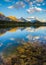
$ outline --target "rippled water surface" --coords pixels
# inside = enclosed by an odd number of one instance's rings
[[[11,45],[15,45],[22,44],[26,42],[35,42],[44,43],[45,45],[46,41],[46,27],[41,27],[37,28],[29,27],[23,28],[25,27],[21,28],[17,27],[15,28],[7,28],[5,29],[1,28],[0,31],[0,52],[1,52],[7,47],[10,45],[11,47]]]

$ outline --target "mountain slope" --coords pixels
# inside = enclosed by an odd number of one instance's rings
[[[22,22],[27,22],[27,20],[22,17],[18,20]]]
[[[5,21],[13,21],[11,19],[7,17],[2,13],[0,13],[0,20]]]
[[[0,13],[0,20],[5,20],[5,18],[6,18],[4,14]]]
[[[18,21],[18,19],[16,17],[12,16],[8,16],[8,18],[9,18],[13,21]]]

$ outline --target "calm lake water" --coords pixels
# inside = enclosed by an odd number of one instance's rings
[[[38,42],[44,44],[46,43],[46,27],[40,27],[36,28],[32,27],[28,27],[24,28],[25,27],[21,28],[18,27],[14,28],[7,28],[5,29],[1,28],[0,31],[0,53],[7,47],[12,45],[16,45],[14,46],[28,42]]]

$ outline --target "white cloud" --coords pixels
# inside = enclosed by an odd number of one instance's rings
[[[37,4],[37,6],[41,6],[41,4]]]
[[[16,39],[14,38],[10,38],[10,40],[14,41]]]
[[[29,2],[30,5],[33,5],[33,2]]]
[[[36,0],[36,2],[43,2],[45,0]]]
[[[17,1],[15,6],[24,8],[25,6],[24,2],[23,1],[19,1],[18,3]]]
[[[28,19],[34,19],[35,17],[33,15],[32,17],[28,17]]]
[[[23,0],[26,2],[30,2],[30,0]]]
[[[39,39],[41,37],[37,36],[34,36],[34,39]]]
[[[33,3],[36,3],[36,1],[33,1]]]
[[[33,13],[34,12],[34,8],[33,7],[28,9],[27,10],[28,13]]]
[[[45,11],[41,8],[37,7],[32,7],[28,9],[27,10],[28,13],[40,12]]]
[[[7,7],[10,9],[15,8],[12,6]]]
[[[5,0],[3,1],[9,2],[13,1],[11,0]]]
[[[39,12],[42,11],[42,8],[36,7],[35,6],[35,11]]]
[[[20,1],[17,2],[13,5],[8,7],[9,9],[16,8],[24,8],[25,6],[24,2]]]

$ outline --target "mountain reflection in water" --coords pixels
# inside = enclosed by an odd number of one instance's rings
[[[1,52],[7,47],[12,45],[16,45],[14,46],[28,42],[35,42],[44,43],[45,45],[46,41],[46,27],[41,27],[37,28],[31,27],[24,27],[26,28],[22,27],[18,27],[14,28],[8,28],[2,29],[1,27],[0,32],[0,52]]]

